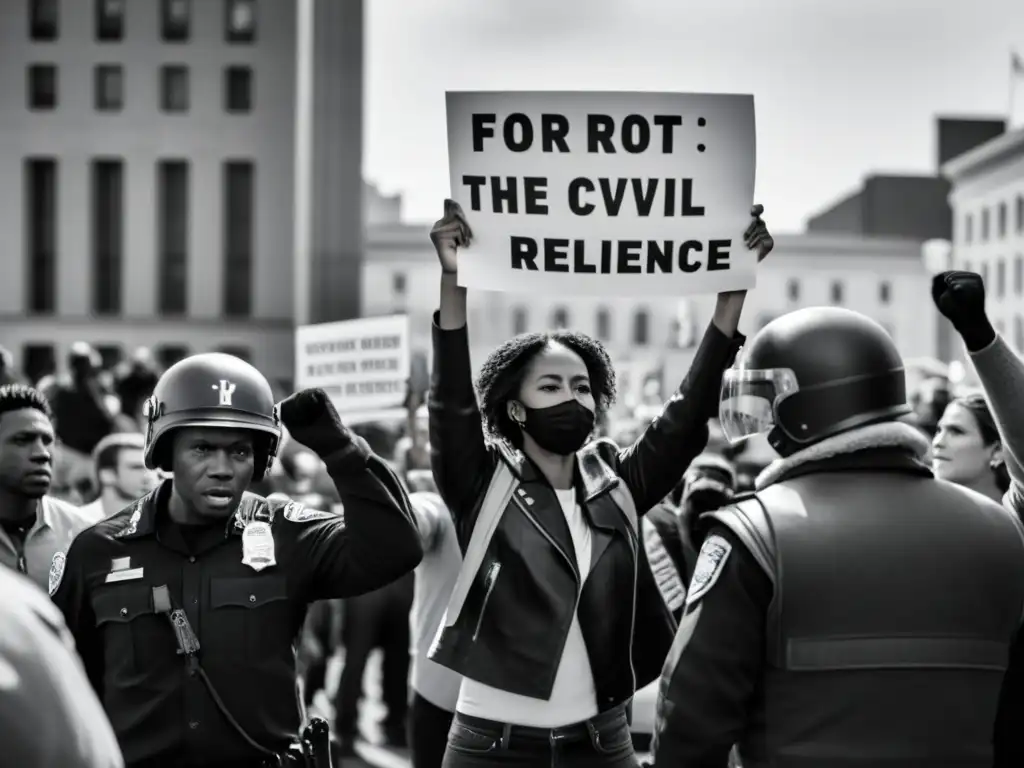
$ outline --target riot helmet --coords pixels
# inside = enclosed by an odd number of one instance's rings
[[[838,433],[869,424],[899,419],[912,411],[907,402],[904,364],[891,338],[879,324],[858,312],[836,307],[811,307],[788,313],[767,324],[742,350],[736,365],[724,373],[718,418],[730,443],[758,433],[767,433],[768,442],[783,457]]]
[[[253,482],[261,481],[276,457],[281,435],[280,421],[269,382],[255,367],[235,356],[218,353],[205,353],[187,357],[167,369],[160,378],[145,406],[147,429],[144,455],[146,468],[170,471],[169,437],[174,430],[189,427],[240,429],[256,432]]]

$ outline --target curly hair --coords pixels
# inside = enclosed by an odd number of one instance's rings
[[[20,384],[11,384],[0,387],[0,418],[5,413],[30,408],[39,411],[52,421],[53,413],[49,403],[42,393],[35,388]]]
[[[507,402],[517,396],[529,365],[540,353],[553,343],[562,345],[580,356],[587,369],[596,406],[596,416],[598,421],[614,402],[616,394],[616,376],[610,357],[601,343],[583,333],[561,330],[544,333],[536,332],[518,335],[500,345],[488,357],[482,367],[476,386],[480,401],[481,412],[490,437],[506,440],[518,449],[522,446],[521,431],[508,415]]]
[[[982,441],[986,447],[1001,442],[1000,434],[995,419],[983,394],[977,393],[973,393],[954,398],[951,402],[962,406],[972,414],[977,424]],[[998,489],[1004,494],[1009,488],[1011,483],[1008,469],[1005,462],[1001,462],[992,467]]]

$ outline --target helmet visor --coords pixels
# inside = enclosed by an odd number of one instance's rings
[[[753,370],[740,368],[733,368],[725,371],[722,384],[719,411],[719,421],[725,436],[731,444],[753,435],[770,431],[774,425],[774,405],[779,398],[797,391],[799,387],[794,372],[788,369]]]

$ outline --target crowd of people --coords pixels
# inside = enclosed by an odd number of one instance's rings
[[[1024,766],[1024,644],[1018,640],[1024,594],[1024,365],[995,333],[984,312],[984,284],[973,272],[938,275],[931,297],[962,337],[983,387],[967,391],[938,376],[908,393],[903,361],[880,325],[847,309],[811,308],[786,314],[747,340],[738,330],[746,292],[723,292],[687,376],[658,413],[637,429],[636,416],[615,411],[615,367],[598,341],[572,331],[527,333],[498,346],[472,381],[464,289],[457,282],[458,251],[473,239],[469,220],[451,201],[431,234],[442,269],[430,387],[409,387],[404,424],[345,424],[322,391],[308,389],[279,400],[259,370],[227,354],[194,355],[161,372],[144,349],[111,371],[85,342],[73,346],[64,375],[23,383],[0,349],[0,557],[14,581],[0,636],[0,684],[3,742],[24,766],[324,765],[314,713],[332,720],[330,755],[337,760],[356,755],[365,668],[374,650],[382,651],[382,739],[407,751],[414,768],[474,768],[493,765],[635,766],[640,748],[659,766]],[[71,733],[39,739],[25,721],[36,693]],[[631,727],[644,686],[656,691],[649,744]],[[756,205],[745,245],[765,259],[774,245]],[[330,660],[344,655],[334,700],[325,705]]]

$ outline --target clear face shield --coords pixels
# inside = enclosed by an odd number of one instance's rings
[[[773,406],[779,398],[797,391],[799,387],[794,372],[788,369],[753,370],[740,367],[726,370],[723,377],[719,409],[719,421],[724,434],[731,444],[751,436],[768,432],[775,426]]]

